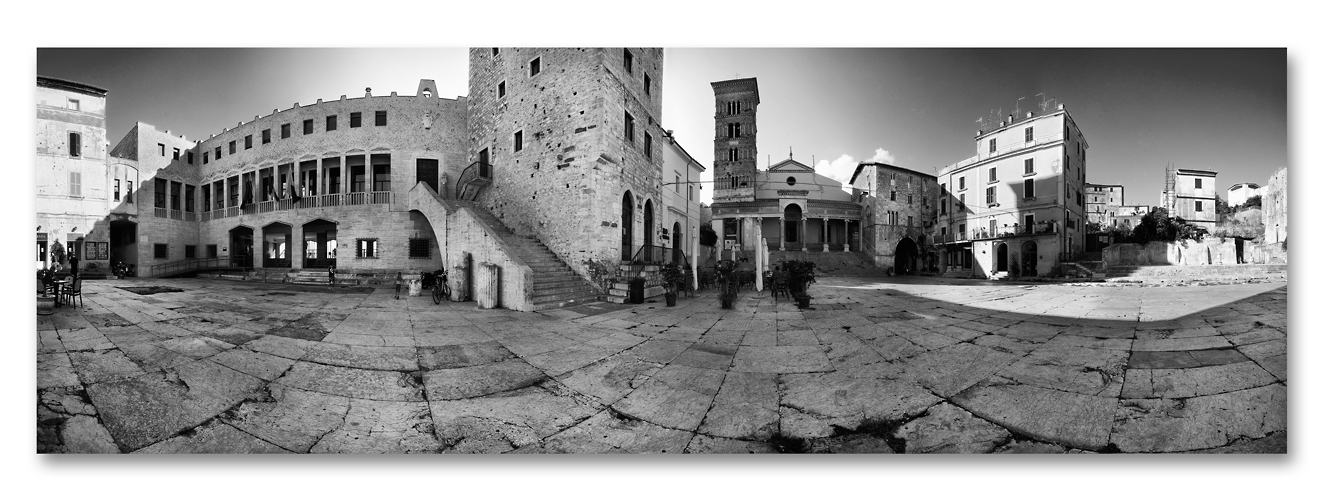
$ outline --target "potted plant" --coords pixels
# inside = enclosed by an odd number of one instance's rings
[[[721,304],[724,309],[732,309],[738,290],[735,278],[737,263],[732,260],[724,260],[719,262],[716,267],[717,281],[719,287]]]
[[[45,268],[37,271],[37,314],[42,315],[48,315],[52,314],[55,306],[55,296],[47,292],[54,277],[54,272],[50,269]]]
[[[661,275],[665,289],[666,288],[665,299],[667,307],[674,307],[677,297],[677,293],[684,280],[684,275],[679,265],[673,262],[664,265],[661,270]]]
[[[66,256],[66,252],[64,246],[59,241],[55,241],[50,248],[50,253],[53,267],[63,264]]]
[[[788,275],[789,290],[793,298],[797,300],[799,308],[804,309],[809,307],[810,296],[807,292],[807,287],[811,284],[815,282],[814,272],[816,267],[814,262],[798,260],[791,260],[783,262],[783,271]]]
[[[646,280],[642,277],[636,276],[628,279],[629,291],[629,296],[628,303],[637,304],[642,304],[644,301],[644,291]]]

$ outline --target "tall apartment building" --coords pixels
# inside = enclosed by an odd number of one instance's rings
[[[106,128],[106,90],[90,85],[59,79],[38,76],[36,82],[36,269],[42,269],[52,266],[50,249],[57,241],[67,249],[67,255],[78,256],[85,262],[105,266],[109,263],[110,237],[104,217],[119,200],[124,178],[112,175],[107,169]]]
[[[1166,208],[1170,217],[1179,217],[1187,222],[1204,228],[1211,232],[1216,227],[1216,195],[1215,184],[1217,172],[1208,170],[1169,168],[1166,171],[1166,186],[1161,197],[1161,206]]]
[[[939,243],[935,245],[944,274],[949,276],[1044,275],[1057,272],[1061,253],[1082,252],[1085,232],[1084,185],[1086,181],[1088,143],[1062,103],[1054,110],[1016,120],[1012,116],[990,130],[978,130],[975,139],[977,155],[945,167],[939,173]]]
[[[1100,224],[1104,227],[1110,227],[1112,218],[1118,207],[1124,206],[1124,187],[1120,185],[1111,185],[1086,183],[1084,193],[1085,205],[1085,211],[1087,215],[1087,224]]]

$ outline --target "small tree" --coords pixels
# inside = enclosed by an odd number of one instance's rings
[[[1181,241],[1187,239],[1199,241],[1208,234],[1207,230],[1201,227],[1190,224],[1179,217],[1169,217],[1166,210],[1160,207],[1155,207],[1147,214],[1143,216],[1140,223],[1133,231],[1133,237],[1134,241],[1141,244],[1153,241]]]
[[[53,264],[57,263],[61,263],[65,260],[66,252],[64,246],[59,241],[55,241],[51,246],[50,253]]]
[[[717,245],[718,237],[716,233],[710,225],[700,225],[700,245],[704,246],[713,247]]]
[[[1250,196],[1241,206],[1241,209],[1256,208],[1262,208],[1262,196],[1260,195]]]

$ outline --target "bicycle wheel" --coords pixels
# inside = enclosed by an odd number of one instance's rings
[[[436,285],[432,294],[432,297],[435,304],[440,304],[441,300],[443,296],[443,288],[440,284],[436,284]]]

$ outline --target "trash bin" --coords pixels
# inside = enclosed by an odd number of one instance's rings
[[[413,297],[421,296],[422,286],[422,280],[418,277],[414,277],[410,278],[404,278],[408,286],[408,296]]]
[[[645,280],[642,278],[635,278],[628,281],[630,289],[629,292],[629,298],[628,302],[634,304],[640,304],[644,303],[644,292]]]
[[[499,270],[499,266],[488,263],[483,263],[478,266],[478,271],[476,274],[476,299],[479,308],[486,309],[494,308],[498,306]]]

